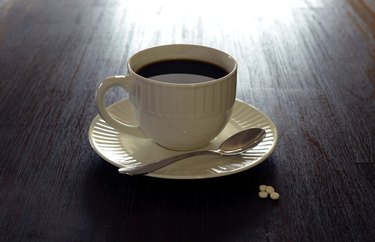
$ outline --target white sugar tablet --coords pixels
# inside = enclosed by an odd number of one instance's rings
[[[266,192],[270,194],[274,192],[276,190],[271,186],[267,186],[265,190]]]
[[[268,193],[264,191],[260,191],[258,194],[260,198],[267,198],[268,194]]]
[[[280,199],[278,198],[280,197],[279,193],[275,192],[273,192],[270,194],[270,198],[274,200]]]

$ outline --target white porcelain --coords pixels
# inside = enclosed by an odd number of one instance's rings
[[[231,56],[221,51],[203,46],[191,45],[168,45],[155,47],[138,52],[129,59],[128,64],[129,75],[125,76],[115,76],[109,77],[102,82],[97,91],[96,102],[100,114],[106,122],[119,131],[125,131],[130,134],[141,137],[145,135],[164,147],[175,150],[190,150],[205,146],[220,133],[227,123],[231,114],[236,94],[237,63]],[[230,73],[222,78],[209,81],[196,83],[171,83],[158,81],[140,76],[135,72],[142,66],[158,61],[170,59],[193,59],[213,63],[222,67]],[[137,122],[132,124],[125,121],[120,122],[109,115],[104,105],[104,95],[112,86],[120,86],[129,93],[129,97]]]
[[[232,114],[229,121],[221,133],[206,146],[201,149],[213,149],[218,148],[223,141],[232,135],[244,129],[255,127],[266,129],[266,136],[262,142],[256,147],[244,153],[243,157],[204,156],[192,157],[175,163],[148,175],[153,177],[173,179],[193,179],[210,178],[224,176],[240,172],[248,169],[262,162],[273,153],[276,147],[278,140],[277,130],[274,124],[269,117],[254,107],[237,99],[234,104]],[[182,153],[181,151],[173,151],[162,147],[158,145],[150,139],[132,135],[123,131],[118,131],[109,126],[98,114],[90,125],[89,134],[89,140],[91,145],[94,149],[103,159],[117,167],[124,167],[147,163],[159,159]],[[112,105],[107,108],[109,113],[117,119],[130,124],[136,123],[136,118],[133,116],[131,104],[127,98]]]

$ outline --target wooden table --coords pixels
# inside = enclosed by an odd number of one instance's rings
[[[375,2],[371,0],[217,1],[213,2],[193,0],[189,1],[53,0],[0,0],[0,241],[321,241],[374,241],[375,231]],[[126,61],[132,54],[147,47],[171,43],[188,43],[206,45],[226,51],[236,58],[239,64],[237,98],[260,109],[272,119],[279,131],[279,143],[274,153],[260,165],[235,175],[203,180],[169,180],[142,176],[134,177],[119,174],[116,168],[105,161],[90,147],[87,129],[97,113],[94,101],[95,90],[102,79],[110,75],[127,74]],[[281,195],[278,201],[258,198],[258,186],[262,184],[273,185]],[[110,104],[127,96],[115,88],[107,97]]]

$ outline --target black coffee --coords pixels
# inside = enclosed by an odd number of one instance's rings
[[[211,63],[193,60],[181,59],[176,60],[166,60],[152,63],[148,65],[144,66],[137,71],[138,74],[144,77],[149,78],[160,81],[174,83],[194,83],[203,82],[211,80],[221,78],[229,73],[221,67]]]

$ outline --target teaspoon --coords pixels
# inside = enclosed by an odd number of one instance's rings
[[[213,154],[227,156],[238,155],[254,147],[260,143],[264,138],[266,133],[264,129],[258,128],[251,128],[239,132],[230,137],[223,142],[217,150],[199,150],[186,153],[174,156],[164,159],[155,161],[147,164],[130,167],[119,168],[118,172],[122,174],[135,175],[140,175],[149,173],[155,171],[171,164],[177,161],[188,158],[193,156]]]

